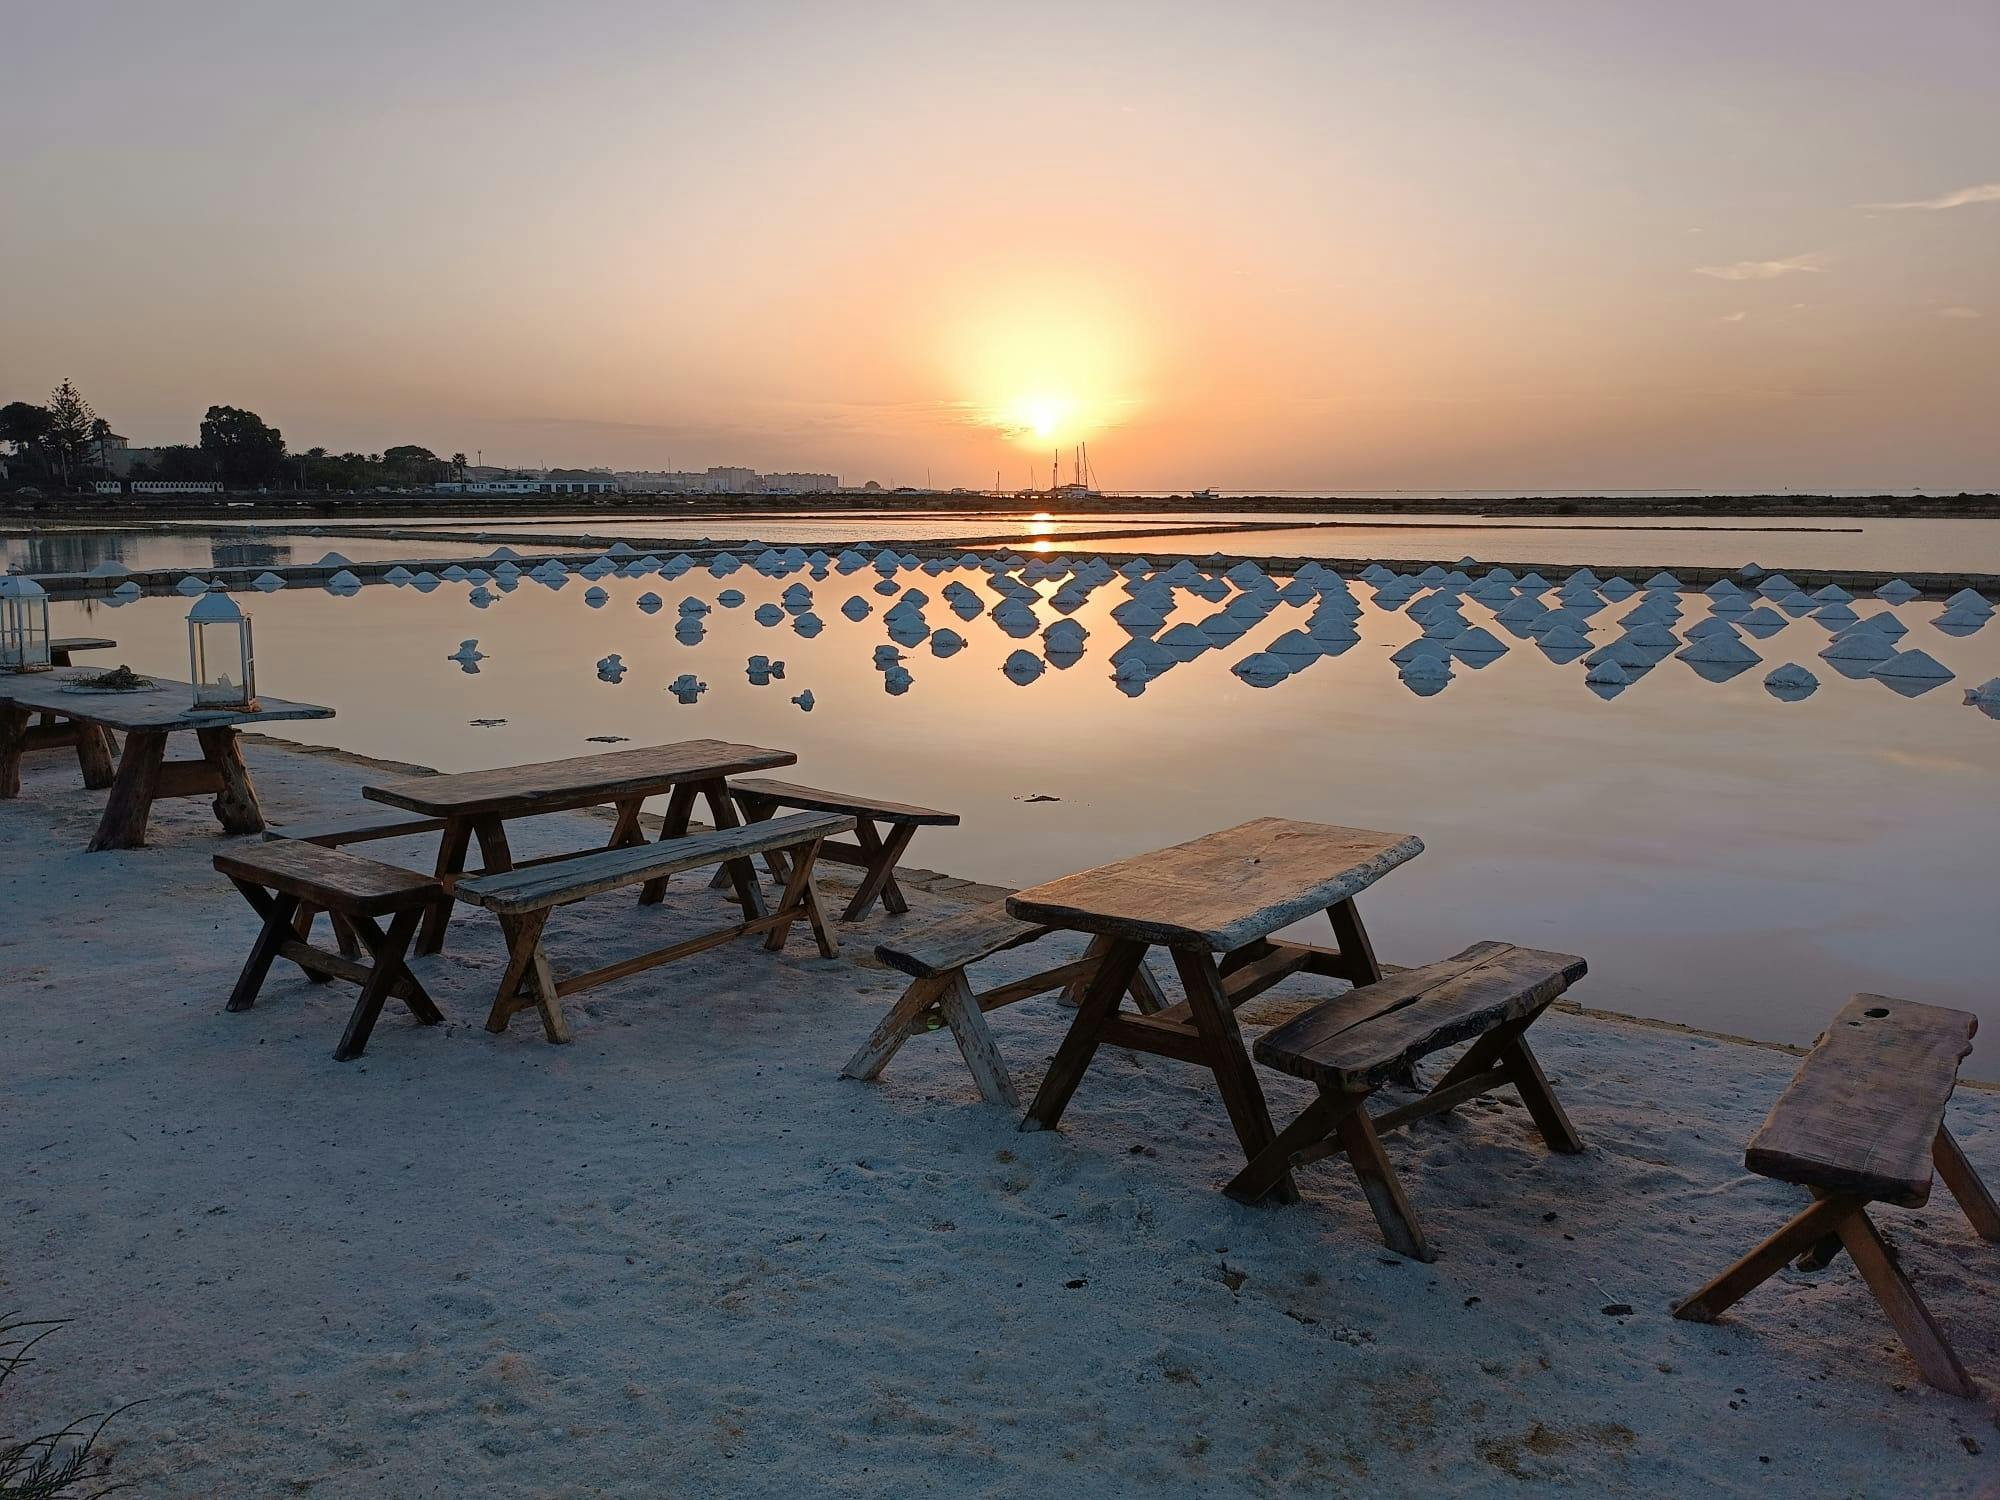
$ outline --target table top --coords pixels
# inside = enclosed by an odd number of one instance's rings
[[[271,721],[333,718],[334,709],[261,695],[256,710],[194,708],[192,684],[155,677],[151,688],[128,692],[71,690],[69,685],[101,673],[99,668],[59,668],[42,673],[0,674],[0,702],[24,709],[47,712],[125,732],[195,730]]]
[[[399,779],[363,787],[363,797],[432,816],[456,817],[488,813],[517,815],[590,806],[663,792],[680,782],[707,780],[796,764],[796,753],[708,739],[702,739],[481,771]]]
[[[57,637],[48,642],[51,652],[114,649],[118,643],[115,639],[99,637]]]
[[[1005,903],[1011,915],[1030,922],[1180,948],[1229,953],[1356,894],[1424,849],[1418,837],[1277,818],[1261,818],[1176,846],[1132,857],[1017,892]]]

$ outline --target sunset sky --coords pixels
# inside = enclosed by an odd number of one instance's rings
[[[1993,0],[1313,4],[336,4],[175,2],[12,7],[0,104],[0,400],[37,399],[69,376],[134,444],[190,440],[209,402],[251,406],[300,447],[482,449],[488,462],[836,470],[847,482],[1046,483],[1050,448],[1086,439],[1100,482],[1113,489],[2000,488],[2000,7]]]

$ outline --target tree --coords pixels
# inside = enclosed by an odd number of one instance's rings
[[[465,482],[468,465],[468,457],[462,452],[455,452],[450,461],[457,480],[461,485]]]
[[[98,467],[105,477],[110,477],[110,440],[114,434],[108,421],[100,416],[93,419],[90,431],[90,438]]]
[[[200,449],[214,461],[218,475],[225,486],[265,485],[279,478],[286,450],[281,432],[249,410],[214,404],[209,408],[200,426]]]
[[[193,445],[168,445],[151,449],[148,461],[134,468],[134,476],[167,481],[207,481],[217,477],[213,457]]]
[[[45,478],[53,472],[49,443],[54,424],[53,414],[46,408],[29,402],[15,401],[0,407],[0,440],[10,445],[16,458],[23,460]]]
[[[97,415],[70,380],[66,379],[51,394],[48,409],[52,421],[48,440],[56,458],[63,485],[69,486],[71,468],[83,465],[91,445],[92,427]]]
[[[438,476],[443,464],[430,449],[417,445],[398,445],[386,449],[381,457],[385,480],[392,485],[406,485],[429,482]]]

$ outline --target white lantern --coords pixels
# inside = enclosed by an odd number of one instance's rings
[[[43,672],[51,667],[48,603],[46,592],[34,579],[21,575],[0,575],[0,672]]]
[[[194,605],[188,617],[190,666],[195,708],[253,709],[257,708],[251,621],[225,593],[209,592]]]

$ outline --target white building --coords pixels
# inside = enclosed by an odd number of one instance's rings
[[[213,494],[222,492],[223,486],[219,481],[132,481],[129,488],[132,494]]]

